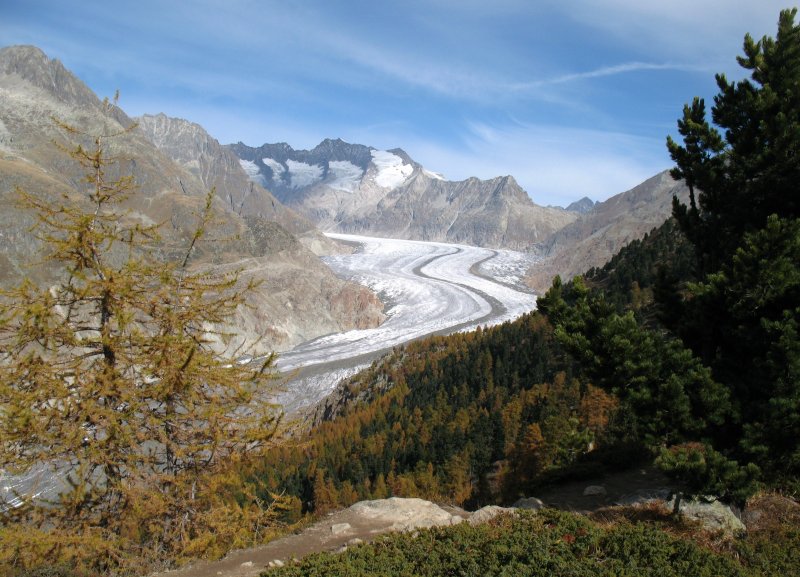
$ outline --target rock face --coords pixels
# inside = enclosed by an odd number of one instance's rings
[[[238,159],[229,148],[223,146],[199,125],[182,119],[172,118],[162,114],[142,116],[136,119],[140,130],[159,150],[199,179],[206,189],[214,188],[229,210],[237,215],[254,217],[276,223],[289,232],[301,238],[305,235],[323,238],[311,221],[301,216],[281,203],[269,192],[251,180],[241,166]]]
[[[595,206],[590,210],[548,237],[538,249],[544,259],[529,271],[527,282],[535,291],[544,292],[550,287],[553,277],[558,274],[566,281],[592,268],[602,266],[627,243],[640,238],[671,216],[673,194],[686,203],[689,191],[682,182],[677,182],[670,176],[669,171],[664,171],[628,191],[617,195]]]
[[[0,229],[4,237],[0,245],[0,284],[28,275],[38,280],[53,276],[54,271],[42,266],[29,266],[41,245],[28,231],[33,221],[32,215],[19,210],[15,203],[14,190],[17,186],[42,195],[81,194],[83,170],[53,143],[70,149],[87,142],[81,136],[63,131],[52,118],[90,133],[121,132],[133,122],[116,106],[107,111],[99,99],[56,60],[50,60],[35,47],[10,47],[0,50]],[[120,158],[121,163],[106,175],[113,180],[121,174],[132,175],[146,193],[133,194],[125,208],[130,211],[130,218],[149,224],[162,221],[169,214],[168,224],[161,231],[166,247],[180,243],[188,233],[192,209],[200,205],[204,194],[201,185],[153,147],[142,134],[134,131],[118,139],[108,141],[108,152]],[[222,259],[228,247],[205,247],[204,257]],[[244,228],[230,221],[222,223],[223,234],[237,234]],[[183,178],[185,193],[178,185]]]
[[[526,250],[577,218],[576,213],[557,208],[536,206],[510,175],[483,181],[476,178],[453,182],[423,168],[400,149],[385,151],[337,140],[326,140],[312,150],[295,150],[286,144],[266,144],[258,148],[252,148],[240,143],[231,146],[252,178],[272,190],[279,199],[316,223],[322,230],[417,240],[441,241]]]
[[[231,241],[206,243],[197,251],[197,265],[225,271],[240,270],[243,277],[263,281],[248,307],[240,309],[235,328],[239,341],[259,342],[256,353],[288,348],[300,342],[326,333],[376,325],[382,319],[382,306],[376,296],[361,287],[339,280],[302,242],[321,247],[327,242],[308,221],[284,206],[260,186],[252,185],[235,157],[197,125],[159,116],[143,118],[139,127],[118,138],[107,140],[109,153],[123,160],[106,174],[112,180],[121,175],[131,175],[138,188],[124,204],[128,217],[149,224],[161,223],[162,243],[158,257],[167,260],[185,252],[208,190],[215,186],[218,192],[213,207],[216,236]],[[35,47],[11,47],[0,50],[0,236],[0,285],[15,285],[26,275],[38,282],[52,282],[61,272],[49,265],[30,265],[41,246],[29,230],[34,217],[15,206],[15,186],[44,196],[68,194],[80,199],[83,192],[82,169],[52,142],[68,149],[86,143],[81,135],[62,130],[52,118],[91,134],[123,132],[135,123],[118,107],[108,108],[57,60],[51,60]]]

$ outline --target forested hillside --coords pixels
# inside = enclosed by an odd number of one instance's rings
[[[515,494],[516,488],[548,469],[572,464],[603,432],[616,403],[610,395],[584,381],[574,380],[554,347],[552,327],[542,315],[533,314],[495,328],[447,337],[435,337],[409,345],[350,383],[351,395],[375,382],[388,390],[364,405],[352,407],[335,420],[321,424],[300,447],[286,446],[270,453],[266,472],[271,490],[287,490],[318,510],[325,510],[368,498],[382,498],[390,495],[417,496],[475,506],[496,501],[502,493]]]

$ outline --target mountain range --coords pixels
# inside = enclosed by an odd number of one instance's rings
[[[671,216],[673,195],[684,203],[688,202],[688,189],[682,181],[675,181],[667,169],[628,191],[613,196],[605,201],[596,203],[589,210],[583,211],[577,219],[548,237],[537,250],[542,260],[529,270],[526,280],[529,286],[540,293],[548,289],[554,276],[558,275],[567,280],[594,267],[601,267],[626,244],[643,236],[660,225]]]
[[[137,124],[123,139],[109,141],[110,152],[120,159],[119,174],[132,175],[139,187],[126,206],[131,216],[147,223],[162,222],[163,258],[187,242],[200,203],[208,190],[216,190],[214,209],[220,235],[236,241],[210,244],[199,254],[199,265],[226,270],[238,269],[264,282],[250,309],[241,310],[237,329],[249,340],[261,334],[263,350],[285,350],[298,343],[331,332],[374,326],[383,320],[381,301],[365,288],[336,278],[317,256],[343,250],[319,231],[331,231],[416,240],[444,241],[533,252],[543,259],[527,275],[531,287],[543,292],[556,273],[566,277],[605,263],[623,244],[641,236],[670,216],[672,194],[685,198],[685,188],[663,173],[600,204],[584,198],[565,208],[537,206],[511,176],[451,181],[419,164],[401,149],[384,150],[328,138],[311,150],[296,150],[286,143],[250,147],[242,143],[222,145],[197,124],[159,114],[132,119],[116,106],[107,109],[96,95],[57,60],[50,60],[39,48],[18,46],[0,49],[0,236],[0,284],[8,286],[26,275],[41,282],[51,282],[58,271],[30,259],[42,248],[30,230],[34,217],[16,207],[13,191],[17,186],[46,195],[80,194],[81,172],[61,149],[79,145],[80,137],[62,129],[53,119],[87,132],[118,132]]]
[[[264,185],[283,202],[305,216],[323,230],[395,238],[451,242],[528,251],[542,257],[527,275],[528,284],[538,292],[545,292],[556,273],[567,278],[604,264],[624,245],[643,236],[670,216],[673,195],[686,202],[689,190],[665,171],[630,189],[599,203],[585,197],[564,208],[537,206],[511,176],[482,180],[472,178],[462,181],[450,181],[420,165],[401,149],[385,151],[328,138],[311,150],[295,150],[287,143],[265,144],[257,148],[238,143],[229,147],[239,158],[242,166],[253,181]]]
[[[577,213],[558,208],[537,206],[511,175],[485,180],[471,178],[461,181],[450,181],[420,165],[401,149],[383,150],[328,138],[311,150],[295,150],[286,143],[268,144],[255,148],[239,143],[231,146],[252,178],[274,192],[280,200],[311,220],[322,230],[396,238],[461,243],[488,247],[528,250],[577,218]]]

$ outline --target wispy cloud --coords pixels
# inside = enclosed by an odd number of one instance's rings
[[[555,85],[564,84],[577,81],[593,79],[645,71],[660,71],[669,70],[674,71],[695,72],[704,69],[698,66],[682,65],[666,63],[628,62],[610,66],[602,67],[587,71],[574,73],[568,73],[550,78],[510,85],[514,90],[521,91]]]
[[[579,10],[573,4],[559,3],[557,8],[566,17],[586,28],[607,36],[621,45],[657,57],[687,60],[719,72],[721,66],[735,67],[734,55],[741,49],[744,34],[749,31],[756,39],[765,34],[773,35],[779,11],[790,5],[784,0],[671,0],[667,2],[650,2],[638,0],[581,0]]]

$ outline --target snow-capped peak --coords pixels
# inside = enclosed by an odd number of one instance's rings
[[[395,188],[403,184],[411,175],[413,171],[413,165],[404,163],[401,157],[391,152],[378,150],[371,150],[372,162],[378,170],[378,174],[374,177],[375,183],[384,188]]]
[[[442,174],[438,173],[425,169],[423,169],[423,173],[428,177],[437,180],[445,181],[446,180],[444,176]]]

